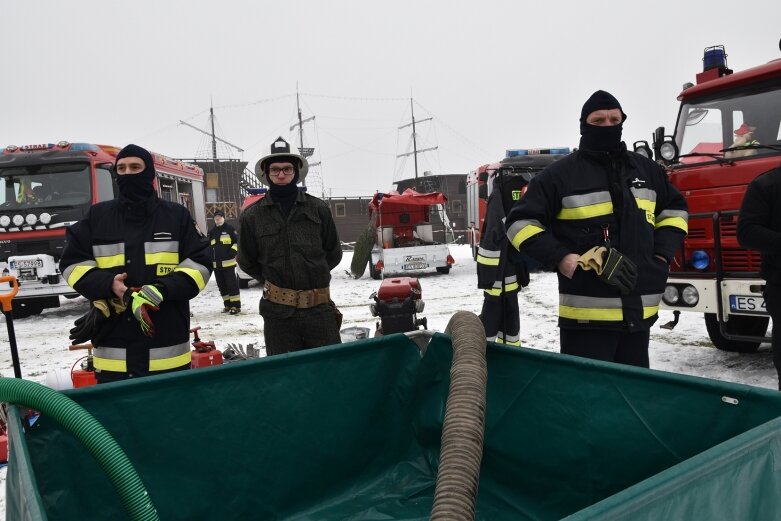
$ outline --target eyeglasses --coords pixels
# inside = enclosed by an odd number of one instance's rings
[[[269,174],[277,176],[282,174],[286,176],[290,176],[294,174],[294,166],[278,167],[273,166],[269,168]]]

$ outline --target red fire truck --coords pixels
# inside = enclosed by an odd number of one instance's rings
[[[741,248],[736,239],[738,212],[748,183],[758,175],[777,167],[781,158],[781,59],[735,73],[727,67],[726,54],[723,46],[705,48],[703,72],[697,74],[697,85],[686,84],[678,99],[682,102],[673,136],[666,136],[662,126],[655,131],[651,147],[644,141],[635,142],[635,150],[667,165],[671,181],[686,198],[689,208],[689,232],[681,250],[672,263],[671,272],[663,299],[663,307],[675,310],[675,321],[662,326],[670,330],[677,322],[681,311],[703,313],[711,341],[718,349],[741,352],[753,352],[765,339],[769,320],[762,297],[763,281],[759,276],[760,253]]]
[[[474,258],[476,258],[487,207],[488,198],[492,191],[494,181],[498,175],[520,175],[525,177],[527,182],[547,166],[570,152],[570,148],[565,147],[544,149],[512,149],[506,151],[506,157],[499,162],[483,165],[468,173],[466,183],[467,215],[468,228],[467,234]],[[517,200],[523,194],[519,193],[512,196]]]
[[[0,273],[14,275],[19,280],[20,290],[13,304],[14,314],[19,318],[40,313],[44,308],[59,307],[59,295],[71,298],[77,296],[62,277],[58,265],[65,242],[65,228],[82,218],[92,204],[115,198],[116,184],[110,173],[119,147],[62,141],[56,144],[10,145],[0,151]],[[191,212],[201,230],[206,230],[203,184],[203,173],[200,168],[157,154],[153,154],[157,176],[157,191],[161,198],[185,205]]]

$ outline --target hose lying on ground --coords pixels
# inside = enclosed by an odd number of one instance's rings
[[[443,425],[440,459],[431,517],[432,521],[472,521],[474,517],[483,447],[487,376],[487,367],[485,355],[486,339],[484,328],[479,318],[471,312],[459,311],[449,321],[445,333],[452,337],[453,359],[450,373],[451,378]]]
[[[140,478],[124,452],[111,435],[94,417],[78,404],[63,394],[31,381],[14,378],[0,378],[0,401],[30,408],[54,419],[73,435],[86,447],[106,473],[116,490],[131,521],[158,521],[159,517]]]

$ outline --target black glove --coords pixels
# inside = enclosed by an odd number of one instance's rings
[[[91,340],[93,347],[99,347],[103,339],[112,327],[112,314],[110,309],[106,300],[98,300],[91,303],[89,311],[74,322],[74,326],[70,331],[69,339],[73,345],[80,344]]]
[[[603,257],[602,269],[598,273],[598,277],[606,283],[618,288],[623,295],[627,294],[633,290],[636,284],[638,276],[637,266],[629,258],[625,256],[616,249],[611,248],[606,250],[606,252]]]

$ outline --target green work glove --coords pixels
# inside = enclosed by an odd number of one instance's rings
[[[625,295],[631,292],[634,288],[636,284],[638,276],[638,270],[636,265],[629,258],[625,256],[616,249],[610,248],[606,252],[603,258],[602,269],[598,273],[598,277],[603,281],[619,289],[621,293]]]
[[[140,288],[133,288],[130,298],[130,305],[134,316],[138,321],[144,335],[150,337],[154,336],[155,332],[154,324],[149,315],[150,310],[157,311],[164,298],[159,289],[153,285],[145,285]]]

